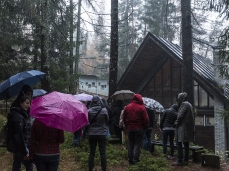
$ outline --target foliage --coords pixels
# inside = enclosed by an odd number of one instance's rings
[[[136,165],[124,168],[123,169],[123,170],[130,171],[135,171],[133,170],[140,171],[150,170],[155,171],[169,171],[168,167],[167,162],[162,153],[161,154],[162,150],[163,149],[155,147],[155,155],[158,157],[152,157],[150,153],[147,151],[142,150],[141,156],[140,157],[140,161]],[[87,139],[83,139],[82,138],[80,147],[73,148],[72,145],[73,138],[73,134],[71,133],[65,132],[65,141],[61,146],[61,157],[65,158],[65,156],[72,155],[73,155],[76,161],[80,163],[80,169],[85,170],[89,169],[88,168],[88,164],[89,146],[88,141]],[[128,160],[127,154],[127,150],[124,149],[124,146],[120,145],[110,144],[107,142],[106,150],[107,160],[107,166],[110,167],[114,167],[118,165],[122,165],[124,166],[126,161]],[[95,157],[95,164],[96,166],[100,166],[100,159],[99,150],[97,147]]]

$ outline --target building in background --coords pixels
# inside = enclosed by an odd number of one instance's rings
[[[96,94],[101,95],[107,97],[108,95],[109,88],[108,81],[107,79],[100,79],[98,76],[94,75],[81,75],[79,79],[79,88],[78,93],[85,92],[83,93]]]

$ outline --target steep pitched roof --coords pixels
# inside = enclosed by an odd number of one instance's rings
[[[183,60],[182,55],[182,51],[181,47],[155,35],[150,33],[148,33],[127,68],[120,79],[118,83],[118,90],[124,89],[128,89],[138,94],[145,86],[148,82],[157,72],[163,65],[168,58],[172,58],[182,65],[183,65],[182,60]],[[224,97],[221,91],[217,88],[217,84],[214,81],[214,70],[212,66],[212,61],[208,58],[206,58],[195,53],[193,53],[193,74],[194,78],[205,90],[213,99],[215,94],[221,98]]]

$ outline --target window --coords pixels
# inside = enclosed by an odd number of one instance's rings
[[[91,84],[88,84],[88,88],[91,88]]]
[[[204,125],[203,121],[203,117],[196,117],[195,120],[195,125]]]
[[[84,83],[87,85],[88,85],[88,82]]]
[[[208,96],[206,92],[200,87],[199,88],[199,106],[202,107],[207,107],[208,105],[208,97],[206,96]]]
[[[101,85],[101,90],[105,90],[104,89],[106,85]]]
[[[214,118],[212,117],[206,117],[205,121],[205,125],[208,126],[214,126]]]
[[[95,86],[95,82],[92,82],[92,86]]]

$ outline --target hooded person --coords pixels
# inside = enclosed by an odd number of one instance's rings
[[[162,130],[163,134],[163,154],[167,154],[167,141],[169,137],[170,149],[170,155],[166,158],[170,159],[173,159],[174,157],[174,145],[175,127],[175,121],[177,118],[178,106],[177,104],[173,104],[170,108],[165,110],[161,119],[160,124],[160,129]]]
[[[179,107],[177,119],[176,119],[175,123],[177,131],[177,142],[178,156],[178,160],[174,163],[171,164],[174,166],[181,166],[185,164],[189,161],[189,143],[194,141],[194,116],[193,107],[187,100],[187,93],[185,92],[181,92],[183,93],[179,93],[177,97],[177,103]],[[184,146],[185,150],[183,159],[183,152],[182,143]]]
[[[88,127],[88,139],[90,148],[89,159],[89,171],[92,171],[94,166],[94,160],[96,149],[97,144],[98,144],[100,153],[101,163],[102,171],[106,171],[106,142],[107,130],[107,126],[109,119],[108,112],[101,99],[98,95],[94,95],[91,102],[90,107],[90,109],[88,111],[88,117],[90,125]]]
[[[149,119],[145,106],[144,107],[142,96],[139,94],[135,94],[130,104],[125,107],[123,114],[123,121],[125,126],[128,131],[128,160],[130,165],[132,165],[140,161],[139,159],[140,155],[142,142],[144,133],[144,130],[148,128],[149,124]]]

